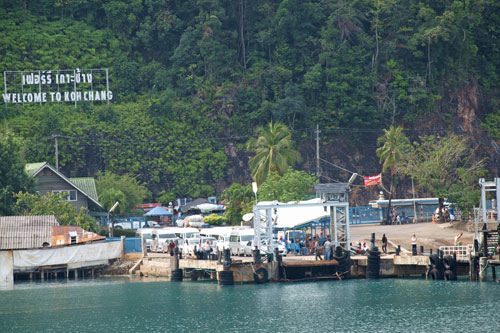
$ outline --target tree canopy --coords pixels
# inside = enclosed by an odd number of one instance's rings
[[[301,160],[300,153],[294,147],[293,141],[291,139],[291,133],[285,124],[278,122],[270,122],[267,126],[256,128],[257,138],[250,138],[247,143],[247,149],[254,152],[255,156],[250,159],[249,164],[253,179],[259,184],[265,181],[270,172],[276,172],[282,176],[292,164]]]
[[[13,205],[15,202],[14,194],[20,191],[25,191],[32,190],[34,185],[34,180],[26,174],[24,170],[25,162],[23,152],[23,144],[22,139],[18,137],[10,130],[6,127],[0,127],[0,215],[13,215]]]
[[[248,159],[256,150],[247,151],[245,144],[258,128],[281,122],[288,128],[295,143],[290,146],[303,157],[302,162],[288,160],[286,164],[309,173],[314,170],[314,129],[317,123],[321,129],[321,151],[348,169],[378,169],[374,141],[385,127],[402,125],[412,133],[412,140],[424,131],[444,135],[449,132],[460,133],[481,146],[483,155],[490,157],[487,167],[491,174],[498,172],[500,134],[498,130],[500,77],[500,5],[499,1],[343,0],[131,0],[25,1],[3,0],[0,9],[0,67],[7,71],[88,68],[109,68],[109,85],[114,96],[109,105],[101,102],[72,104],[3,104],[0,118],[25,144],[26,162],[54,161],[54,144],[50,137],[58,133],[61,171],[68,176],[95,176],[99,172],[130,175],[146,186],[152,198],[167,201],[177,198],[215,195],[234,182],[248,183],[259,163],[249,168]],[[340,171],[323,169],[324,176],[339,179]],[[259,185],[265,180],[263,170],[259,175]]]

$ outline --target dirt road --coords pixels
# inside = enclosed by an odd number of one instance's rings
[[[394,246],[401,245],[402,249],[411,250],[411,238],[414,233],[416,235],[418,248],[423,245],[426,252],[432,248],[434,250],[443,245],[454,245],[454,238],[458,233],[463,232],[462,240],[462,244],[472,244],[474,233],[458,230],[448,223],[438,224],[430,222],[423,223],[396,225],[371,225],[355,226],[351,225],[350,230],[350,238],[353,245],[357,244],[358,241],[365,242],[369,245],[371,234],[375,232],[376,244],[380,250],[382,234],[386,234],[389,242],[389,250],[394,249]]]

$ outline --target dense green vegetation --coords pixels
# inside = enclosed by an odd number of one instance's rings
[[[167,202],[179,196],[197,197],[218,194],[233,182],[247,183],[251,180],[245,143],[258,127],[273,121],[283,122],[291,131],[304,162],[295,168],[309,172],[314,170],[313,130],[318,123],[321,130],[323,157],[352,169],[375,173],[381,168],[375,157],[375,139],[390,125],[402,125],[413,140],[423,131],[445,133],[459,131],[467,138],[483,145],[484,155],[492,155],[490,169],[494,173],[496,152],[485,146],[492,140],[500,141],[500,111],[498,94],[500,67],[500,3],[494,0],[459,1],[447,0],[152,0],[51,0],[25,1],[2,0],[0,8],[0,66],[3,70],[109,68],[114,99],[110,105],[102,103],[59,104],[1,106],[0,119],[26,142],[27,162],[54,161],[53,134],[59,134],[60,163],[65,174],[72,176],[95,176],[99,171],[134,177],[152,193],[152,199]],[[323,174],[335,179],[348,180],[339,170],[324,167]]]
[[[55,215],[58,221],[62,225],[74,225],[79,226],[86,230],[103,234],[104,232],[103,228],[96,223],[95,219],[90,216],[83,207],[78,211],[74,208],[71,205],[64,196],[64,194],[56,193],[51,193],[41,196],[37,194],[33,194],[20,192],[14,195],[17,200],[14,207],[15,209],[15,213],[19,215]]]

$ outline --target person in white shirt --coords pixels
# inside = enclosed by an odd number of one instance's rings
[[[324,245],[325,251],[325,260],[327,261],[331,260],[331,242],[329,238],[325,241]]]

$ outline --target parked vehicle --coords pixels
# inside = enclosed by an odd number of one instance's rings
[[[176,234],[174,228],[163,228],[161,229],[154,229],[153,234],[157,236],[158,242],[158,246],[157,251],[162,253],[165,247],[165,251],[166,251],[171,240],[175,242],[179,240],[179,238]]]
[[[273,248],[277,247],[280,254],[284,256],[286,256],[288,251],[286,249],[285,245],[281,242],[277,241],[279,240],[274,239],[271,244],[271,246],[268,246],[266,240],[261,240],[261,245],[260,250],[262,255],[263,254],[273,253]],[[252,245],[253,241],[250,241],[244,246],[243,251],[243,255],[246,256],[252,256],[252,251],[254,248]]]
[[[285,233],[285,239],[286,239],[290,242],[292,242],[297,243],[299,240],[304,241],[306,236],[304,231],[302,230],[286,230]]]
[[[229,244],[231,232],[232,234],[236,229],[233,227],[215,227],[213,228],[208,228],[202,229],[200,230],[200,234],[201,236],[210,237],[214,237],[217,241],[217,247],[218,251],[222,252],[225,248],[230,248]]]
[[[143,218],[120,218],[115,220],[114,227],[116,229],[122,229],[137,230],[143,228],[155,228],[159,227],[159,223],[152,221],[147,221]]]
[[[198,238],[200,237],[200,233],[198,229],[196,228],[189,228],[191,227],[181,228],[178,227],[174,228],[170,228],[174,230],[177,237],[184,239],[192,238],[194,237]]]
[[[136,230],[136,235],[139,237],[145,236],[144,237],[146,241],[146,249],[147,251],[151,251],[152,238],[152,234],[154,230],[155,229],[149,228],[144,228]]]
[[[247,246],[248,242],[253,240],[254,234],[254,229],[241,229],[237,230],[230,235],[229,242],[229,246],[231,254],[237,256],[244,255],[244,247]]]
[[[181,246],[182,254],[187,257],[188,256],[192,256],[194,253],[195,248],[199,245],[200,241],[200,238],[185,238],[184,241],[183,245]]]

